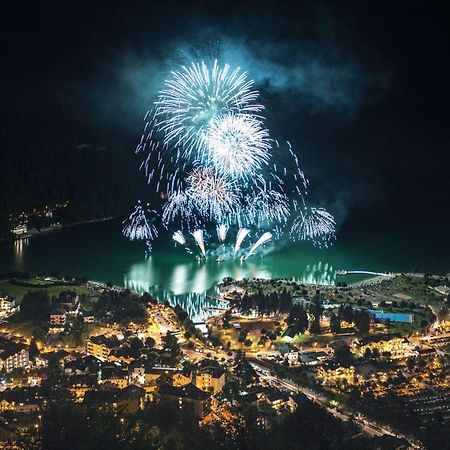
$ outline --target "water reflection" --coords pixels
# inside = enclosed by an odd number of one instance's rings
[[[14,260],[15,266],[18,270],[22,270],[23,259],[26,247],[28,246],[29,242],[29,238],[25,238],[21,239],[18,239],[14,241]]]
[[[216,294],[216,284],[226,277],[232,277],[238,280],[245,278],[257,278],[268,279],[272,277],[282,277],[291,279],[301,283],[331,285],[335,283],[335,269],[330,263],[321,261],[303,265],[292,266],[292,260],[287,266],[285,261],[267,258],[244,261],[235,260],[219,262],[214,261],[198,262],[194,260],[184,263],[164,260],[156,255],[131,265],[128,271],[124,274],[123,283],[125,287],[138,292],[148,292],[162,301],[167,301],[173,305],[178,304],[184,308],[194,320],[201,321],[212,312],[208,308],[218,306],[218,301],[213,298]]]
[[[303,274],[301,281],[302,282],[310,284],[330,285],[334,285],[336,280],[335,271],[332,265],[327,262],[320,262],[312,265],[308,264]]]

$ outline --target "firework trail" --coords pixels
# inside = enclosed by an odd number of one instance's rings
[[[174,232],[172,237],[174,241],[180,244],[180,245],[184,245],[186,244],[186,240],[182,232],[183,231],[177,230],[179,231]]]
[[[206,251],[204,242],[203,233],[204,235],[203,230],[197,230],[192,233],[192,234],[200,249],[205,259],[207,259],[206,255]]]
[[[131,216],[122,223],[125,225],[122,231],[124,236],[131,240],[141,240],[150,241],[158,236],[158,232],[156,228],[147,218],[146,213],[152,213],[156,214],[156,211],[145,210],[141,205],[139,201],[137,205]],[[147,207],[149,206],[147,203]]]
[[[247,255],[247,258],[253,254],[256,250],[257,248],[272,239],[272,233],[268,232],[265,232],[251,248]]]
[[[226,239],[227,231],[228,233],[229,226],[224,224],[221,224],[216,227],[216,229],[219,242],[223,243]]]
[[[249,229],[245,228],[240,228],[238,231],[234,248],[234,255],[235,257],[243,241],[250,231]]]
[[[207,164],[211,164],[219,174],[235,177],[244,178],[253,177],[256,173],[260,172],[263,165],[267,164],[270,158],[271,142],[270,142],[268,130],[264,128],[262,122],[251,116],[243,115],[229,115],[217,117],[213,120],[207,130],[205,140],[207,149],[202,159]]]
[[[318,247],[327,247],[335,238],[335,221],[333,216],[329,212],[322,208],[306,207],[300,210],[300,214],[295,220],[291,229],[291,237],[294,239],[308,240]]]

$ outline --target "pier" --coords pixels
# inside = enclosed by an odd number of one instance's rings
[[[370,271],[360,270],[338,270],[335,272],[336,276],[342,276],[354,274],[370,275],[377,276],[383,276],[388,277],[392,275],[393,274],[387,273]]]

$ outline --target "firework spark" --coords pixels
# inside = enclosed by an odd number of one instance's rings
[[[240,228],[238,231],[234,248],[234,255],[235,257],[243,241],[250,231],[249,229],[245,228]]]
[[[260,190],[255,193],[248,194],[246,198],[248,206],[244,209],[247,220],[249,224],[255,224],[259,227],[266,225],[270,225],[271,222],[284,223],[289,215],[290,213],[288,197],[284,194],[274,190]]]
[[[206,252],[204,240],[204,235],[203,230],[199,230],[201,229],[194,231],[192,234],[200,249],[202,253],[206,260]]]
[[[327,247],[335,238],[335,221],[333,216],[329,212],[322,208],[306,207],[300,210],[300,214],[295,220],[291,229],[291,237],[294,239],[308,240],[318,247]]]
[[[222,243],[226,240],[226,236],[229,228],[229,226],[224,224],[219,224],[221,225],[217,225],[216,229],[219,242],[223,242]]]
[[[251,256],[256,250],[259,247],[272,239],[272,233],[268,232],[265,232],[257,241],[251,248],[247,255],[247,257]]]
[[[124,226],[122,231],[124,236],[131,240],[141,240],[150,241],[158,236],[158,232],[155,226],[148,219],[146,214],[155,214],[157,212],[144,209],[139,201],[137,205],[131,216],[123,222]],[[147,208],[149,206],[147,203]]]
[[[186,243],[186,239],[183,234],[182,231],[178,230],[179,231],[174,232],[172,237],[174,241],[180,244],[181,245],[185,245]]]

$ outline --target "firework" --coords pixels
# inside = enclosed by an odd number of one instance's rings
[[[327,247],[335,238],[335,221],[333,216],[329,212],[322,208],[304,207],[294,222],[291,229],[291,237],[294,239],[308,240],[318,247]]]
[[[257,115],[265,108],[257,103],[259,92],[253,88],[253,81],[247,78],[247,74],[238,67],[232,70],[228,64],[221,66],[216,59],[212,64],[207,64],[203,61],[199,63],[192,62],[188,67],[184,66],[178,71],[172,71],[169,79],[165,81],[165,88],[161,91],[156,105],[155,118],[158,124],[156,129],[164,134],[164,144],[183,148],[183,156],[188,157],[195,153],[204,146],[205,131],[212,119],[218,116],[233,113],[243,113],[251,115]]]
[[[226,237],[229,227],[228,225],[220,224],[222,225],[217,225],[216,229],[218,238],[219,241],[223,243],[225,241]]]
[[[203,234],[204,236],[203,230],[199,230],[201,229],[194,231],[192,234],[200,249],[202,253],[206,260],[206,252]]]
[[[284,194],[274,190],[260,190],[255,193],[253,192],[246,196],[247,206],[245,209],[246,221],[250,224],[255,224],[259,227],[265,225],[269,225],[273,222],[281,223],[285,222],[290,213],[288,197]]]
[[[250,116],[244,115],[228,115],[218,117],[213,120],[207,130],[205,141],[207,149],[203,158],[209,164],[211,164],[218,173],[229,176],[244,178],[252,177],[255,173],[260,171],[262,166],[267,163],[270,157],[270,152],[271,144],[269,138],[268,130],[264,128],[262,122]]]
[[[234,256],[235,256],[241,246],[242,243],[245,238],[248,234],[250,230],[246,228],[240,228],[238,231],[234,248]]]
[[[195,226],[202,221],[228,222],[235,212],[239,202],[237,185],[234,182],[223,177],[219,176],[209,169],[203,167],[199,167],[190,172],[186,179],[187,188],[183,191],[170,195],[168,202],[164,207],[163,216],[163,223],[168,224],[178,217],[185,228],[191,228],[192,224]]]
[[[180,245],[184,245],[186,244],[186,240],[183,234],[179,229],[178,231],[174,232],[172,237],[174,241],[180,244]]]
[[[270,240],[271,240],[272,236],[272,233],[268,232],[265,232],[257,241],[251,248],[247,255],[247,257],[251,256],[256,250],[259,247]]]
[[[139,201],[137,205],[131,216],[123,222],[125,226],[122,231],[124,236],[131,240],[141,240],[150,241],[157,237],[158,233],[156,227],[148,219],[146,215],[148,213],[152,214],[156,214],[156,211],[145,210],[141,205]],[[147,207],[149,206],[147,203]]]
[[[261,236],[248,252],[251,256],[259,246],[272,239],[280,240],[293,239],[309,240],[319,247],[327,247],[335,237],[335,223],[332,215],[323,209],[307,207],[308,181],[300,167],[299,159],[288,140],[279,142],[271,138],[262,116],[264,107],[258,103],[259,94],[250,78],[238,67],[200,61],[191,63],[172,72],[165,82],[156,102],[146,116],[146,126],[136,150],[144,155],[140,169],[163,202],[161,209],[162,225],[168,230],[178,230],[172,235],[173,241],[185,246],[187,239],[183,233],[192,233],[202,253],[206,257],[204,231],[215,225],[219,243],[225,243],[230,226],[238,228],[234,249],[235,256],[247,235],[260,229]],[[145,217],[146,211],[136,209],[127,222],[123,233],[132,239],[144,239],[149,242],[156,234],[156,229]]]

